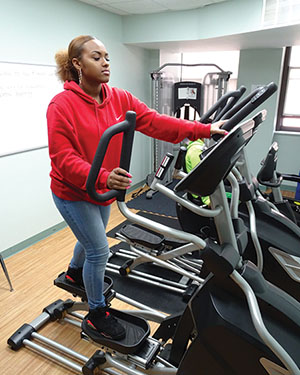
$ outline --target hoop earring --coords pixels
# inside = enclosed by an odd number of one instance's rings
[[[78,72],[78,76],[79,86],[81,84],[82,80],[82,72],[80,68]]]

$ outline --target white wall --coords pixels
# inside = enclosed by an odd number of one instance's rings
[[[264,49],[242,50],[240,54],[240,61],[238,77],[238,86],[243,85],[247,88],[246,94],[252,91],[253,87],[257,85],[264,85],[273,82],[279,85],[280,83],[280,77],[282,57],[283,50],[279,48],[277,49],[266,48]],[[264,123],[259,128],[255,137],[247,146],[246,150],[249,160],[251,170],[254,175],[256,175],[259,168],[261,160],[265,157],[269,147],[271,145],[273,138],[274,126],[278,97],[278,91],[262,104],[257,110],[267,109],[267,117]]]
[[[152,64],[157,61],[157,56],[141,48],[133,46],[127,46],[122,43],[122,17],[99,9],[75,0],[53,0],[49,1],[29,0],[25,2],[21,0],[10,0],[1,5],[1,15],[0,32],[2,36],[0,61],[16,62],[34,64],[55,64],[54,57],[57,50],[67,47],[71,39],[81,34],[92,34],[104,42],[111,56],[111,85],[127,89],[146,103],[150,105],[150,95],[149,74]],[[0,188],[1,205],[0,228],[0,251],[10,254],[16,245],[36,236],[63,221],[52,202],[49,184],[50,161],[48,155],[48,148],[38,150],[0,158],[1,181]],[[140,183],[150,171],[151,166],[150,159],[151,143],[149,139],[137,132],[136,137],[131,171],[134,176],[133,184]],[[0,114],[0,126],[5,126],[3,119]],[[13,120],[14,116],[13,110],[11,114]],[[24,122],[23,127],[29,126]],[[17,104],[14,111],[18,111]]]

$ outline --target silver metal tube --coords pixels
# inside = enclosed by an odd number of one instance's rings
[[[81,323],[79,321],[72,319],[71,319],[67,317],[65,317],[64,320],[65,322],[69,322],[68,323],[80,328],[81,328]]]
[[[199,274],[201,270],[198,269],[184,261],[179,259],[180,258],[174,258],[172,259],[167,261],[167,262],[172,263],[178,264],[179,266],[197,274]]]
[[[295,375],[300,375],[300,371],[299,369],[293,360],[280,344],[276,341],[266,328],[262,319],[261,313],[258,305],[256,297],[252,289],[247,282],[237,271],[233,271],[233,272],[230,276],[234,281],[243,291],[246,297],[248,304],[252,320],[256,330],[258,334],[263,341],[270,349],[280,360],[284,364],[288,370],[290,374]]]
[[[227,177],[227,179],[229,182],[231,186],[232,191],[232,195],[230,203],[230,210],[231,216],[233,219],[237,219],[238,217],[238,212],[239,198],[240,192],[239,185],[237,180],[232,172],[230,172]]]
[[[146,375],[144,374],[153,375],[176,375],[177,369],[178,368],[171,368],[169,367],[167,368],[155,366],[146,370],[144,370],[140,371],[139,369],[128,367],[128,363],[122,362],[116,359],[112,358],[112,356],[107,353],[106,356],[107,366],[106,364],[105,368],[111,366],[118,369],[128,375]]]
[[[138,215],[129,210],[125,203],[126,202],[119,202],[118,200],[117,204],[119,209],[124,216],[132,222],[138,224],[154,231],[162,234],[168,237],[176,238],[188,242],[192,242],[200,248],[198,249],[203,249],[206,245],[205,241],[197,236],[177,229],[171,228],[165,225],[155,222],[151,220]]]
[[[177,288],[167,285],[163,285],[165,284],[160,283],[137,276],[136,275],[128,274],[126,277],[134,279],[140,281],[159,287],[178,293],[182,294],[184,290]],[[112,273],[117,274],[119,274],[119,271],[115,269],[108,267],[107,266],[107,270]]]
[[[46,344],[58,350],[71,356],[84,363],[86,363],[89,359],[88,357],[84,356],[77,352],[58,343],[54,341],[35,332],[33,332],[32,335],[33,338],[37,339],[37,340]]]
[[[41,346],[36,344],[33,342],[29,340],[25,339],[23,342],[24,345],[29,347],[52,359],[57,362],[62,364],[78,372],[82,373],[82,366],[79,365],[75,363],[64,357],[60,356],[57,354]]]
[[[257,265],[258,269],[262,272],[263,268],[263,254],[260,243],[258,238],[256,226],[256,217],[252,202],[250,201],[249,201],[245,203],[248,210],[249,218],[250,234],[255,248],[257,259]],[[233,173],[236,177],[238,181],[242,181],[242,176],[238,170],[237,168],[233,168]]]
[[[130,271],[130,275],[134,275],[144,278],[141,280],[145,280],[145,278],[148,280],[152,280],[158,283],[162,283],[163,284],[172,286],[176,288],[186,289],[187,287],[186,285],[178,284],[180,283],[169,280],[150,274],[139,271],[138,271],[134,269]],[[114,269],[119,270],[120,267],[117,265],[109,263],[108,266]]]
[[[81,314],[76,312],[71,312],[69,313],[68,311],[68,314],[77,318],[81,320],[83,320],[84,316],[84,315]]]
[[[283,202],[283,197],[281,192],[280,187],[272,187],[272,193],[274,198],[274,202],[278,203]],[[276,171],[274,171],[272,180],[271,181],[271,182],[275,182],[277,180],[277,176]]]
[[[159,182],[158,181],[160,180],[154,179],[151,185],[152,189],[160,192],[174,201],[180,204],[188,209],[193,212],[201,216],[208,217],[214,217],[218,215],[222,212],[222,208],[221,206],[217,206],[213,209],[207,209],[197,205],[176,195],[174,191],[168,188]]]
[[[38,330],[40,328],[49,321],[50,317],[50,315],[48,313],[44,312],[41,314],[29,324],[36,330]]]
[[[231,244],[236,250],[238,254],[239,252],[236,237],[232,223],[231,217],[226,196],[225,189],[223,181],[221,181],[213,193],[210,197],[212,208],[216,205],[221,204],[224,209],[221,214],[215,217],[214,220],[217,231],[220,244],[227,243]]]
[[[158,259],[165,260],[170,260],[176,257],[177,258],[180,256],[187,255],[185,254],[191,253],[195,251],[199,251],[199,247],[198,245],[191,242],[186,244],[173,249],[174,250],[169,250],[161,253],[161,254],[157,256]],[[132,247],[134,251],[136,250],[134,249],[136,248]]]
[[[197,63],[193,64],[175,63],[165,63],[157,69],[152,72],[153,73],[157,73],[159,72],[167,66],[178,66],[182,67],[183,66],[187,67],[208,66],[212,66],[216,68],[221,72],[224,73],[225,71],[217,65],[213,63]]]
[[[179,259],[180,259],[187,263],[187,264],[194,265],[196,267],[200,268],[202,267],[204,262],[202,261],[204,260],[198,259],[187,259],[186,257],[182,256],[180,256]]]
[[[147,274],[140,271],[134,270],[129,271],[135,275],[143,277],[146,275],[147,278],[155,281],[176,287],[181,287],[179,288],[185,289],[186,287],[186,285],[181,285],[179,286],[178,282],[176,282],[166,279],[150,274]]]
[[[257,259],[257,265],[258,269],[262,272],[263,268],[263,261],[264,263],[263,257],[263,253],[260,244],[257,234],[256,223],[256,219],[255,212],[253,207],[252,202],[248,201],[246,204],[248,210],[249,216],[250,228],[250,232],[253,243],[255,248]]]
[[[117,252],[118,254],[121,253],[126,254],[131,256],[135,256],[135,255],[132,251],[123,249],[119,249]]]
[[[251,184],[252,182],[252,178],[251,173],[248,166],[249,166],[249,164],[245,149],[243,149],[239,157],[238,162],[238,167],[241,174],[245,179],[248,184]]]
[[[138,255],[145,257],[150,260],[150,261],[159,265],[163,267],[171,270],[189,278],[199,282],[199,283],[203,283],[204,280],[203,279],[184,270],[181,267],[175,266],[159,259],[148,254],[146,254],[136,249],[137,250],[135,250]]]
[[[187,173],[184,172],[180,170],[174,169],[173,172],[173,178],[177,179],[181,179],[185,177],[186,177]]]

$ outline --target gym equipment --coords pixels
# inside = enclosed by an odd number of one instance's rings
[[[176,192],[185,191],[202,195],[207,194],[211,196],[213,208],[219,207],[219,214],[215,218],[216,226],[222,234],[220,245],[179,230],[175,230],[135,214],[128,209],[124,201],[125,191],[112,190],[99,195],[94,187],[110,139],[116,134],[124,132],[120,166],[129,171],[132,142],[135,123],[135,113],[129,112],[123,122],[107,129],[100,141],[87,183],[87,189],[91,197],[101,202],[116,196],[120,211],[129,219],[144,227],[172,237],[179,240],[190,240],[202,250],[206,265],[212,272],[202,286],[198,288],[182,315],[163,318],[152,311],[130,313],[115,312],[118,317],[129,323],[125,342],[97,338],[97,343],[100,347],[90,359],[38,334],[37,330],[50,320],[65,319],[67,313],[77,318],[81,318],[75,311],[74,302],[69,300],[64,302],[58,301],[48,306],[40,316],[30,324],[20,328],[8,341],[12,349],[17,350],[23,346],[27,346],[67,366],[73,371],[80,372],[86,375],[95,375],[99,373],[114,375],[126,374],[133,375],[196,375],[202,374],[218,375],[233,374],[242,375],[288,374],[299,375],[300,355],[300,307],[298,302],[285,293],[266,282],[255,266],[249,262],[243,262],[239,253],[224,188],[223,180],[234,165],[242,149],[252,137],[261,120],[261,116],[236,126],[204,159],[202,163],[184,178],[175,188]],[[82,365],[78,365],[35,344],[32,339],[38,340],[60,351],[76,358]],[[148,323],[141,317],[148,315],[162,322],[152,337],[149,335]],[[211,175],[211,166],[220,163],[216,174]],[[132,328],[136,334],[135,338],[130,334]],[[170,190],[162,184],[156,185],[165,189]],[[84,333],[83,338],[91,340]]]
[[[270,297],[260,295],[264,306],[272,310],[282,297],[287,299],[279,309],[287,307],[287,300],[298,310],[299,303],[283,292],[268,283],[263,286],[264,282],[261,274],[254,266],[247,263],[242,265],[230,216],[223,183],[222,181],[234,165],[242,149],[251,138],[254,133],[254,128],[258,126],[262,117],[257,115],[255,119],[238,126],[211,151],[203,160],[201,164],[176,185],[175,192],[187,191],[201,195],[211,195],[213,207],[223,207],[215,218],[216,225],[221,235],[221,246],[211,241],[206,242],[196,236],[172,229],[132,213],[126,206],[123,199],[120,195],[124,192],[115,192],[118,202],[118,206],[125,217],[140,226],[177,239],[186,240],[188,235],[190,241],[198,244],[200,249],[204,247],[204,256],[205,264],[215,272],[215,276],[211,275],[197,291],[189,303],[177,326],[171,347],[168,347],[167,360],[179,367],[174,373],[183,374],[197,374],[201,371],[212,374],[246,373],[264,373],[272,368],[277,370],[280,375],[285,371],[277,365],[264,355],[258,353],[260,345],[254,348],[245,344],[242,332],[248,337],[249,332],[247,327],[247,335],[243,330],[249,322],[242,324],[251,316],[244,313],[243,309],[235,313],[231,309],[233,305],[238,309],[239,302],[231,304],[239,292],[233,286],[232,279],[243,288],[243,278],[232,269],[246,266],[247,271],[242,273],[255,289],[260,289],[267,293]],[[94,169],[89,192],[93,198],[102,201],[103,197],[96,192],[94,186],[102,161],[100,157],[90,170]],[[167,192],[176,200],[181,198],[162,184],[157,183],[157,188]],[[231,316],[242,318],[233,329]],[[188,347],[190,335],[196,328],[196,337]],[[211,315],[208,311],[212,312],[210,308],[216,313],[211,322],[207,321],[206,317]],[[291,373],[300,373],[296,365],[292,368],[287,365]],[[211,175],[210,170],[214,165],[218,165],[215,175]],[[122,167],[128,169],[130,165],[121,159]],[[222,342],[230,349],[225,354],[220,352],[224,350]],[[99,150],[105,149],[105,143],[100,141]],[[227,286],[229,301],[225,298]],[[226,326],[220,328],[222,319]],[[170,339],[169,335],[164,334],[164,339]],[[246,276],[249,270],[251,277]],[[294,352],[296,361],[298,354]],[[279,329],[280,334],[285,334]],[[225,321],[221,318],[226,316]]]
[[[240,204],[239,214],[248,228],[248,232],[252,234],[257,232],[260,249],[258,249],[258,244],[255,240],[250,242],[245,252],[245,258],[256,262],[260,258],[259,253],[262,253],[260,264],[263,260],[263,266],[262,270],[265,278],[300,301],[300,228],[291,220],[276,209],[272,204],[262,197],[257,189],[257,185],[256,180],[252,177],[248,167],[247,158],[243,152],[239,161],[238,169],[241,174],[240,183],[243,187],[243,193],[240,200],[245,204]],[[253,209],[255,213],[255,221],[250,218],[254,216],[249,212]]]
[[[271,189],[271,193],[267,194],[264,192],[260,191],[263,196],[275,205],[275,207],[287,217],[294,222],[299,226],[300,222],[300,204],[299,200],[295,199],[288,199],[283,197],[281,191],[281,185],[283,180],[294,182],[298,184],[300,183],[300,176],[293,174],[283,174],[278,172],[276,168],[277,166],[278,155],[278,151],[279,147],[277,142],[273,142],[269,149],[266,157],[261,163],[261,167],[257,175],[257,180],[261,185]]]
[[[176,285],[168,280],[160,280],[160,286],[174,291],[175,286],[180,294],[180,288],[185,288],[182,291],[184,300],[188,300],[197,286],[203,284],[202,269],[202,260],[197,247],[192,243],[187,240],[186,243],[180,244],[173,243],[171,247],[169,238],[155,232],[142,230],[139,226],[129,225],[124,228],[117,234],[117,238],[129,244],[132,252],[128,255],[129,259],[120,267],[115,267],[115,273],[117,268],[122,275],[134,278],[136,272],[135,268],[141,264],[151,262],[160,266],[178,273],[185,277],[183,286],[177,283]],[[184,231],[200,234],[200,231],[194,232],[190,230],[190,226],[198,223],[204,221],[207,227],[207,220],[212,220],[219,215],[219,208],[207,210],[197,205],[197,209],[193,205],[193,209],[187,203],[187,199],[176,197],[177,206],[182,207],[182,212],[187,211],[187,215],[183,218],[182,227]],[[260,90],[260,95],[257,95],[255,100],[251,100],[248,104],[239,110],[228,123],[230,128],[235,121],[239,121],[245,117],[276,91],[276,87],[273,83]],[[161,185],[164,180],[165,175],[172,164],[173,156],[167,153],[157,171],[151,186],[152,191],[159,191],[172,199],[168,190],[162,190]],[[234,92],[225,94],[219,101],[209,112],[209,116],[215,113],[219,107],[219,103],[222,103],[224,109],[229,100],[236,101],[244,91],[244,87]],[[139,273],[140,279],[147,283],[151,282],[152,275]],[[111,271],[110,264],[108,270]]]
[[[205,63],[193,64],[171,63],[167,63],[150,73],[152,81],[152,101],[151,106],[158,112],[163,114],[179,116],[180,108],[184,107],[184,118],[190,119],[191,108],[194,108],[194,119],[198,118],[219,98],[227,91],[227,83],[230,78],[231,72],[225,71],[216,64]],[[179,82],[175,82],[174,77],[170,75],[166,69],[176,67],[181,69],[184,67],[211,67],[214,71],[205,75],[201,84],[196,82],[186,81],[182,81],[181,76]],[[153,142],[153,172],[146,177],[146,183],[149,187],[159,166],[161,161],[167,152],[173,153],[180,147],[171,143],[154,139]],[[164,182],[167,185],[172,182],[171,168],[166,174]],[[150,189],[146,195],[149,200],[155,192]]]
[[[202,267],[202,260],[197,258],[195,247],[186,243],[178,242],[149,231],[146,238],[144,233],[139,231],[139,227],[127,226],[117,233],[116,238],[128,243],[131,247],[131,251],[121,250],[114,255],[125,258],[126,260],[123,265],[119,267],[110,262],[107,268],[109,272],[116,273],[120,272],[120,274],[158,286],[162,288],[167,289],[182,295],[183,300],[187,301],[197,286],[203,282],[203,279],[199,277]],[[205,120],[212,119],[222,114],[225,109],[229,110],[245,92],[245,87],[241,86],[238,90],[224,94],[212,108],[207,113]],[[183,277],[178,283],[165,278],[153,276],[151,273],[142,273],[134,269],[140,264],[153,261],[153,256],[158,264],[160,261],[160,265],[182,275]],[[165,176],[169,171],[173,158],[171,154],[167,153],[163,160],[162,165],[158,168],[159,180],[165,179]],[[178,83],[178,87],[186,89],[186,83]],[[213,216],[213,212],[206,211],[202,214]],[[176,108],[180,108],[183,102],[179,101]],[[144,239],[140,239],[141,235],[143,235]],[[177,103],[176,97],[174,102]]]
[[[298,300],[300,300],[300,290],[299,286],[300,278],[300,234],[299,227],[285,216],[279,213],[278,208],[263,198],[258,189],[258,184],[249,171],[247,159],[246,155],[243,150],[237,163],[237,177],[239,181],[241,194],[240,195],[239,216],[245,223],[248,231],[249,239],[247,248],[244,254],[244,258],[254,261],[262,271],[266,279],[284,290]],[[194,233],[203,233],[203,227],[216,237],[215,229],[213,223],[198,219],[183,207],[177,206],[177,211],[179,220],[184,230]],[[256,91],[255,95],[252,93],[240,103],[234,107],[224,116],[227,117],[229,112],[234,118],[244,106],[248,106],[260,93]],[[230,120],[223,127],[230,131]],[[268,179],[261,173],[263,181]]]
[[[201,108],[201,104],[202,86],[199,82],[185,81],[181,81],[174,84],[174,99],[173,112],[177,118],[183,118],[189,120],[197,120],[197,114],[200,118]],[[193,108],[194,112],[191,117],[190,109]],[[184,116],[181,115],[181,110],[184,109]]]

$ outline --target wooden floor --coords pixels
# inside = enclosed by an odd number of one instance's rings
[[[7,344],[7,340],[23,323],[29,323],[41,314],[43,308],[58,299],[64,299],[73,298],[70,294],[54,286],[53,281],[59,273],[67,269],[75,242],[74,237],[70,230],[66,228],[13,256],[5,260],[6,265],[15,291],[11,292],[1,267],[0,274],[0,294],[1,298],[0,313],[0,375],[17,375],[27,373],[31,375],[61,375],[72,374],[72,372],[35,353],[30,349],[24,347],[15,353]],[[97,349],[95,346],[80,339],[80,329],[70,325],[57,322],[51,322],[38,332],[88,357],[92,355]],[[108,230],[113,228],[125,219],[119,212],[115,204],[113,204],[111,218],[108,225]],[[122,301],[112,300],[112,306],[116,308],[129,308]],[[109,239],[110,245],[114,245],[118,240]]]
[[[0,313],[0,375],[17,375],[27,373],[31,375],[61,375],[72,374],[72,372],[26,348],[22,348],[15,353],[7,344],[7,340],[23,323],[29,323],[39,315],[44,307],[58,299],[64,299],[73,298],[70,294],[54,286],[53,281],[59,274],[66,269],[70,260],[75,242],[74,237],[70,230],[66,228],[13,256],[5,260],[14,289],[11,293],[8,284],[3,272],[0,269],[0,294],[1,298]],[[80,339],[80,329],[63,323],[52,322],[38,332],[89,357],[98,349],[91,344]],[[113,203],[111,216],[108,226],[108,230],[112,229],[125,219],[118,211],[117,206]],[[112,306],[116,308],[129,308],[125,304],[113,299]],[[110,246],[117,244],[117,240],[109,239]]]

